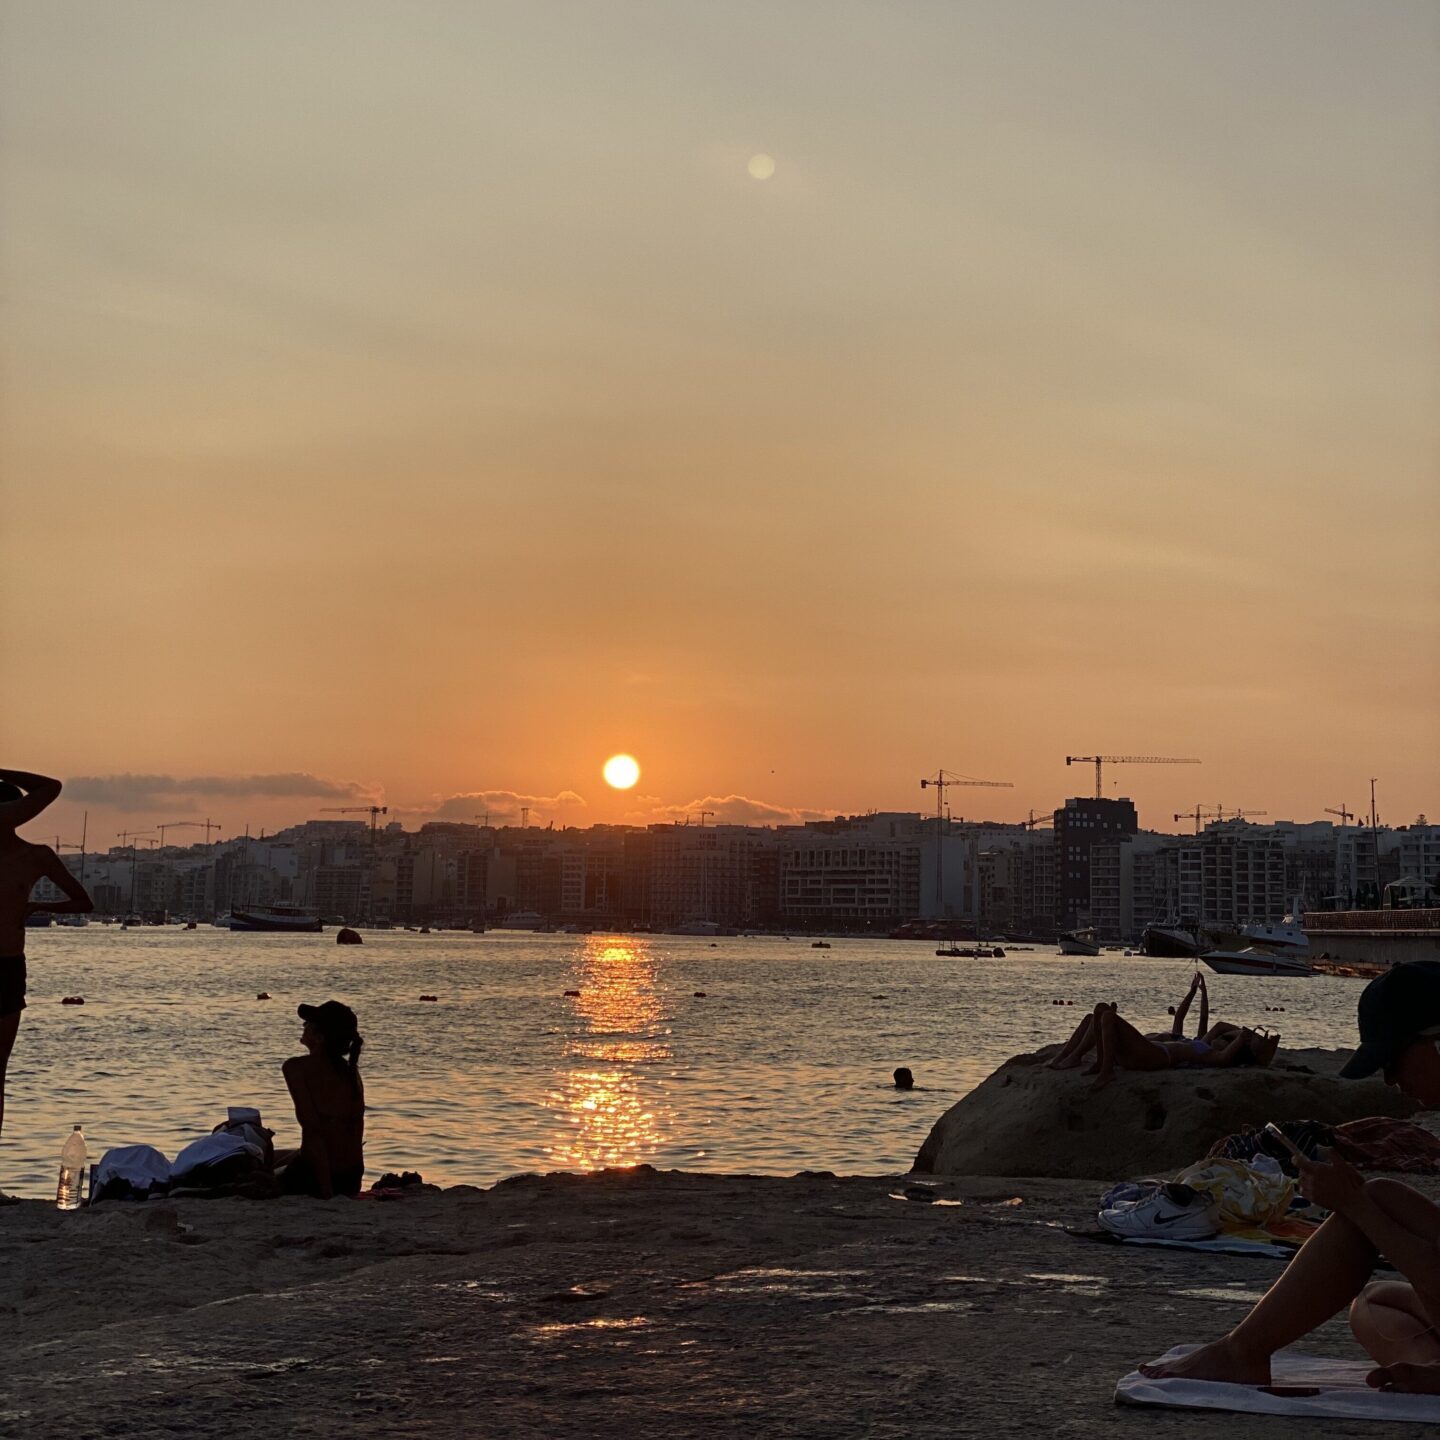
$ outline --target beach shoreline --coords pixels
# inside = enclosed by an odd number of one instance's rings
[[[593,1435],[884,1436],[1174,1434],[1193,1430],[1197,1416],[1112,1406],[1116,1379],[1173,1344],[1211,1336],[1232,1323],[1276,1276],[1280,1262],[1119,1246],[1094,1241],[1094,1183],[1000,1178],[945,1180],[805,1173],[788,1179],[639,1168],[584,1174],[521,1175],[484,1190],[466,1186],[386,1200],[168,1200],[63,1213],[38,1200],[0,1209],[0,1309],[10,1343],[0,1390],[0,1426],[6,1435],[237,1435],[276,1425],[282,1434]],[[1353,1423],[1266,1420],[1266,1436],[1360,1434]],[[1316,1353],[1360,1354],[1340,1321],[1306,1342]]]

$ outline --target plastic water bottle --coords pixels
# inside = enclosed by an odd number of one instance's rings
[[[57,1208],[64,1210],[74,1210],[80,1208],[83,1182],[88,1159],[88,1151],[81,1125],[76,1124],[62,1147],[56,1200]]]

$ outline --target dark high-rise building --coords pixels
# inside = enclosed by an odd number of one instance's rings
[[[1112,799],[1075,797],[1054,812],[1054,838],[1057,880],[1058,921],[1064,929],[1090,921],[1090,852],[1092,845],[1138,833],[1138,818],[1133,802],[1127,798]]]

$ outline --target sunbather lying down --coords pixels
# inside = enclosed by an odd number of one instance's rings
[[[1051,1069],[1077,1068],[1093,1048],[1097,1059],[1083,1073],[1094,1076],[1094,1090],[1109,1084],[1117,1068],[1146,1071],[1183,1067],[1230,1067],[1271,1064],[1279,1044],[1279,1034],[1261,1035],[1247,1027],[1219,1024],[1197,1039],[1152,1040],[1119,1016],[1116,1005],[1101,1003],[1083,1020],[1061,1050],[1047,1063]]]

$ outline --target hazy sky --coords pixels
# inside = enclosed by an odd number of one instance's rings
[[[1200,756],[1203,767],[1131,767],[1106,775],[1154,827],[1200,800],[1306,819],[1379,788],[1384,819],[1440,813],[1440,305],[1440,11],[1431,1],[951,0],[947,3],[226,2],[1,4],[0,664],[4,762],[61,774],[96,833],[188,815],[274,826],[359,794],[464,817],[532,796],[536,819],[617,820],[734,796],[721,815],[921,807],[918,778],[942,766],[1016,787],[951,793],[954,813],[1015,819],[1092,785],[1067,752]],[[605,791],[598,766],[621,749],[645,768],[632,796]]]

